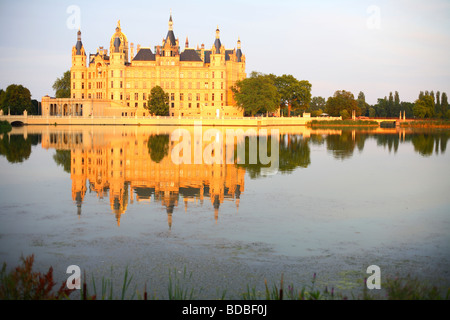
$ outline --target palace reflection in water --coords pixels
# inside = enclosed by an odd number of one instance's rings
[[[70,174],[72,185],[72,198],[80,216],[87,191],[96,193],[99,198],[109,198],[110,209],[115,216],[118,226],[122,215],[126,213],[128,205],[134,202],[160,202],[167,212],[169,229],[171,227],[174,208],[183,203],[186,212],[190,203],[201,203],[211,201],[214,217],[217,222],[221,205],[225,200],[233,201],[237,211],[245,185],[245,174],[252,178],[264,177],[268,165],[260,162],[250,164],[247,159],[245,163],[227,163],[225,151],[218,156],[224,161],[210,164],[203,163],[195,164],[194,157],[194,147],[201,145],[202,154],[210,145],[212,141],[195,134],[195,129],[191,127],[185,128],[191,137],[192,159],[191,164],[176,164],[171,157],[172,152],[179,141],[172,141],[171,136],[176,128],[164,127],[34,127],[16,128],[9,134],[5,134],[0,140],[0,155],[4,156],[12,163],[25,161],[31,155],[31,146],[41,144],[44,149],[55,149],[54,161]],[[256,134],[258,140],[264,139],[270,150],[270,140],[275,138],[279,149],[278,172],[289,173],[300,167],[305,168],[310,165],[310,145],[324,145],[334,158],[341,160],[350,158],[356,149],[362,152],[366,139],[375,138],[378,146],[388,148],[389,152],[397,152],[400,143],[412,143],[415,151],[424,156],[445,152],[450,131],[410,131],[403,129],[381,129],[359,130],[332,129],[326,130],[301,127],[285,127],[274,129],[243,128],[245,135],[238,135],[231,143],[232,151],[237,149],[243,143],[248,154],[250,140],[246,135]],[[230,142],[219,138],[223,151],[230,147]],[[227,128],[214,128],[219,135],[226,135]],[[202,128],[203,133],[211,128]]]

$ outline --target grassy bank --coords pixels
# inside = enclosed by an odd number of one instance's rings
[[[366,127],[368,126],[373,127],[373,126],[377,127],[379,126],[378,122],[369,120],[333,120],[329,121],[325,120],[314,120],[309,123],[308,122],[308,126],[313,127],[336,127],[341,126],[341,127],[345,126],[360,127]]]
[[[450,128],[450,120],[417,120],[415,121],[410,121],[400,122],[400,127],[424,128]]]
[[[6,133],[12,130],[12,126],[8,123],[10,122],[4,121],[0,121],[0,134],[5,133]]]
[[[53,269],[50,267],[47,273],[33,272],[34,255],[22,259],[22,264],[7,273],[5,263],[0,272],[0,300],[72,300],[76,299],[87,300],[151,300],[155,299],[172,300],[196,300],[201,289],[196,287],[192,282],[192,274],[185,271],[169,270],[167,290],[167,296],[156,296],[146,283],[131,286],[133,278],[126,269],[123,278],[122,287],[114,289],[112,280],[102,277],[100,282],[92,277],[89,279],[83,274],[79,290],[69,290],[64,282],[58,287],[53,277]],[[258,291],[253,287],[248,286],[238,297],[229,297],[224,289],[218,288],[216,296],[210,297],[211,300],[225,300],[229,299],[238,300],[369,300],[450,300],[450,288],[438,288],[409,277],[401,279],[383,279],[382,284],[385,294],[381,295],[374,290],[368,290],[365,284],[365,280],[361,282],[363,287],[360,294],[354,295],[344,295],[338,292],[332,287],[318,287],[316,283],[316,274],[314,274],[310,283],[297,286],[293,284],[285,284],[282,275],[279,282],[270,285],[264,279],[264,291]],[[79,298],[71,298],[76,292]]]

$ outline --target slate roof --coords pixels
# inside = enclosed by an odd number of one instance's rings
[[[119,48],[121,43],[120,38],[116,37],[114,41],[114,44],[115,52],[119,52]]]
[[[82,44],[81,40],[78,40],[76,44],[76,48],[77,52],[76,50],[76,55],[81,55],[81,49],[83,45]]]
[[[219,38],[216,38],[215,42],[214,43],[215,49],[216,47],[216,52],[214,53],[219,54],[220,54],[220,49],[222,45],[221,46],[221,42]]]
[[[156,61],[155,54],[153,54],[150,48],[141,48],[134,58],[133,61]]]
[[[237,58],[237,62],[241,62],[242,58],[242,53],[241,49],[237,49],[236,54]]]
[[[200,57],[194,49],[185,49],[180,55],[180,61],[187,61],[202,62],[201,58]]]
[[[211,51],[209,50],[205,50],[204,53],[204,63],[210,63],[210,59]]]
[[[176,40],[173,30],[169,30],[167,35],[166,37],[165,44],[168,40],[170,41],[170,45],[172,46],[176,46]]]
[[[89,56],[89,59],[90,63],[93,63],[95,59],[96,56],[100,56],[99,55],[98,51],[96,54],[92,54],[92,52]],[[108,61],[110,60],[110,57],[106,55],[104,57],[103,55],[103,60]]]
[[[234,50],[226,50],[225,53],[225,61],[229,61],[230,59],[230,55],[233,54]]]

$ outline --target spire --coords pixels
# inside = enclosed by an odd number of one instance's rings
[[[220,37],[220,33],[219,26],[217,26],[216,33],[216,39],[219,39]]]
[[[170,14],[169,24],[169,28],[168,33],[165,40],[164,45],[168,40],[171,46],[176,46],[176,39],[173,30],[173,25],[172,14]]]
[[[76,55],[82,55],[82,52],[81,52],[83,45],[81,39],[81,30],[79,29],[77,33],[77,42],[75,47],[76,51]]]
[[[189,48],[189,44],[188,37],[186,37],[185,48],[185,49]]]
[[[169,26],[169,31],[173,31],[173,23],[172,16],[172,12],[170,11]]]
[[[218,26],[217,25],[216,34],[216,39],[214,43],[215,51],[214,53],[216,54],[220,54],[220,50],[222,45],[221,46],[220,35],[220,31]]]
[[[236,55],[237,61],[238,62],[242,62],[242,58],[241,43],[240,38],[238,38],[237,47]]]

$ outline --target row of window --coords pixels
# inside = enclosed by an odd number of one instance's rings
[[[180,89],[194,89],[194,84],[196,85],[195,89],[199,89],[200,90],[202,86],[200,82],[192,83],[194,82],[186,82],[188,83],[180,82]],[[103,82],[88,82],[88,88],[89,90],[93,89],[94,84],[97,89],[103,89]],[[175,82],[162,82],[160,86],[164,89],[175,89]],[[139,86],[146,90],[149,83],[145,82],[134,82],[134,88],[139,90]],[[119,86],[115,88],[123,89],[123,81],[121,81],[115,84]],[[214,89],[219,89],[218,87],[216,88],[216,82],[211,82],[211,89],[216,90]],[[209,89],[209,83],[205,81],[203,88],[205,89]],[[220,82],[220,88],[222,91],[224,88],[224,82]],[[132,87],[128,81],[126,84],[126,88],[129,89]],[[110,88],[115,89],[114,81],[111,81],[111,85]],[[72,89],[76,90],[76,84],[74,81],[72,84]],[[84,90],[85,88],[85,84],[83,81],[81,84],[81,89]],[[151,89],[155,86],[154,82],[151,83]]]
[[[185,101],[185,96],[187,101],[195,101],[201,101],[201,93],[194,94],[190,93],[186,95],[183,93],[179,93],[179,101]],[[138,93],[134,93],[134,100],[139,101],[141,97],[143,101],[147,101],[149,99],[149,95],[145,93],[142,93],[142,96]],[[93,96],[90,92],[87,96],[88,99],[96,98],[94,99],[103,99],[103,92],[97,92]],[[114,99],[123,101],[124,97],[122,93],[114,95],[114,93],[111,93],[110,99],[114,101]],[[169,97],[170,101],[176,101],[176,97],[175,93],[170,93]],[[211,93],[211,101],[216,101],[216,95],[215,93]],[[209,101],[209,94],[205,93],[203,97],[205,101]],[[131,99],[131,94],[127,93],[125,98],[127,101]],[[224,95],[222,92],[220,95],[220,100],[217,101],[224,101]],[[85,99],[85,95],[83,92],[81,95],[81,99]],[[73,93],[74,100],[76,97],[75,93]]]
[[[194,74],[196,79],[204,78],[209,79],[209,72],[201,73],[203,72],[180,72],[180,78],[193,78]],[[132,73],[127,70],[126,75],[129,79],[133,74],[135,78],[141,78],[139,77],[147,78],[147,71],[136,71]],[[163,71],[159,74],[161,78],[175,78],[176,72],[174,71]],[[107,74],[104,72],[99,71],[95,72],[87,72],[88,76],[88,79],[95,78],[95,75],[101,75],[105,76]],[[113,69],[111,72],[111,77],[118,76],[121,78],[123,77],[123,70],[118,70],[115,74]],[[155,79],[156,73],[154,70],[152,73],[148,72],[148,75]],[[219,72],[214,72],[214,70],[211,74],[211,78],[216,78],[216,75],[219,75]],[[220,78],[223,79],[225,74],[222,70],[220,73]],[[81,79],[85,79],[85,72],[81,72]],[[73,72],[72,75],[73,79],[76,79],[76,72]]]

